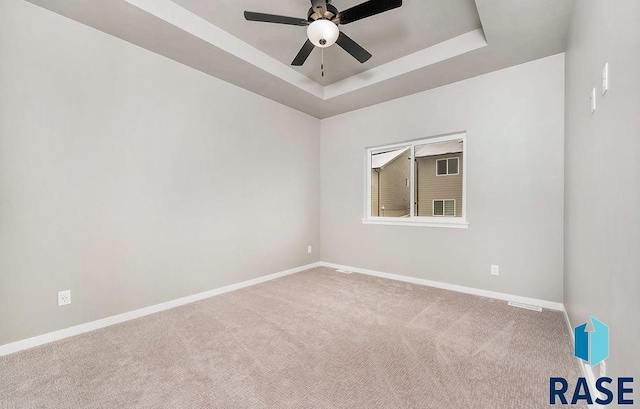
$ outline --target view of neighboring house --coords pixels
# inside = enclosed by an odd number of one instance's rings
[[[405,217],[410,215],[410,192],[409,181],[411,169],[409,148],[402,148],[392,151],[379,153],[372,156],[371,186],[372,206],[371,216],[376,217]]]
[[[427,217],[439,216],[462,217],[463,195],[463,145],[461,139],[439,143],[427,144],[416,147],[416,161],[415,165],[416,179],[416,215]]]
[[[416,215],[423,217],[461,217],[463,213],[463,148],[462,139],[444,142],[424,144],[416,147],[415,152],[416,159],[415,164],[415,189]],[[371,216],[376,217],[405,217],[410,215],[410,185],[409,180],[411,171],[410,148],[401,148],[396,150],[383,152],[372,155],[371,162]]]

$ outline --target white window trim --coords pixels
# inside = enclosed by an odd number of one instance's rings
[[[457,156],[451,156],[453,157],[449,157],[441,158],[436,160],[436,176],[439,177],[455,175],[459,175],[460,164],[459,157]],[[458,171],[455,173],[449,173],[449,168],[448,164],[450,159],[458,159]],[[446,161],[447,167],[447,173],[443,174],[438,174],[438,162],[440,162],[441,161]]]
[[[362,220],[362,224],[375,225],[416,226],[455,228],[460,228],[467,229],[469,224],[466,217],[467,202],[466,197],[467,188],[466,183],[467,176],[466,165],[468,149],[466,132],[458,132],[456,133],[432,137],[419,140],[382,146],[372,147],[366,149],[365,169],[364,202],[365,206]],[[415,211],[415,188],[410,188],[410,200],[411,204],[409,217],[395,218],[397,217],[372,217],[371,212],[371,156],[373,153],[405,147],[410,148],[411,152],[410,186],[415,186],[415,146],[430,143],[443,142],[462,138],[463,142],[462,168],[466,170],[462,173],[462,186],[463,190],[462,201],[462,217],[434,216],[430,217],[416,216]],[[458,167],[460,170],[460,161]]]
[[[368,219],[364,218],[361,220],[364,225],[381,225],[404,226],[413,226],[436,227],[453,228],[468,229],[469,223],[458,217],[457,218],[445,217],[415,217],[411,219],[406,217],[388,218],[380,217]]]
[[[439,218],[446,217],[456,217],[456,199],[434,199],[432,203],[432,215]],[[454,203],[454,212],[453,216],[449,216],[444,213],[446,213],[445,208],[446,210],[445,202],[448,201],[453,201]],[[435,202],[436,202],[439,201],[443,202],[443,215],[435,215]]]

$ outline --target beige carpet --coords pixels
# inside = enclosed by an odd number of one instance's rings
[[[0,408],[371,408],[547,408],[549,376],[562,376],[575,380],[579,375],[578,363],[572,356],[571,336],[561,312],[547,311],[538,313],[507,306],[505,302],[357,274],[345,275],[326,268],[318,268],[51,344],[0,358]]]

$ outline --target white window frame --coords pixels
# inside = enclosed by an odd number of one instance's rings
[[[440,217],[438,218],[445,217],[455,217],[456,215],[456,199],[434,199],[432,203],[432,213],[433,217]],[[448,201],[453,201],[453,206],[454,212],[453,216],[448,216],[444,213],[446,213],[445,208],[446,210],[445,202]],[[441,215],[436,215],[435,212],[435,202],[443,202],[443,214]]]
[[[468,150],[466,132],[459,132],[450,134],[437,136],[401,143],[366,148],[366,161],[364,196],[364,216],[362,220],[362,224],[381,225],[422,226],[456,228],[468,228],[469,224],[466,217],[467,202],[466,198],[467,162]],[[463,149],[462,162],[458,161],[458,175],[461,165],[464,170],[462,174],[462,212],[461,217],[441,216],[416,216],[415,191],[415,146],[433,143],[462,139],[463,143]],[[410,148],[411,165],[410,172],[410,217],[379,217],[371,215],[371,166],[372,154],[400,148]]]
[[[439,177],[455,175],[459,175],[460,163],[459,157],[455,156],[451,156],[449,157],[441,158],[436,160],[436,176]],[[458,161],[458,171],[455,173],[449,173],[449,165],[448,167],[449,160],[453,160],[451,159],[457,159]],[[443,174],[438,174],[438,162],[440,162],[441,161],[446,161],[447,167],[447,173]]]

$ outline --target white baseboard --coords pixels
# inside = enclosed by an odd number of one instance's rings
[[[554,310],[564,311],[564,307],[562,303],[525,297],[469,287],[417,278],[365,269],[324,262],[320,262],[321,266],[337,269],[345,270],[368,275],[433,287],[463,293],[496,299],[532,305]]]
[[[574,335],[573,328],[570,322],[566,308],[563,308],[564,315],[566,324],[567,324],[567,327],[571,335],[573,341],[574,338]]]
[[[589,409],[598,409],[602,407],[601,405],[595,402],[596,398],[606,399],[606,396],[602,395],[597,391],[596,386],[596,379],[592,367],[587,363],[580,361],[580,365],[583,373],[588,383],[591,396],[593,400],[593,404],[588,404]]]
[[[599,393],[596,388],[596,380],[595,375],[592,368],[589,364],[584,362],[580,359],[576,357],[575,359],[577,360],[581,370],[583,377],[587,380],[591,396],[595,403],[588,405],[589,409],[598,409],[603,407],[594,401],[598,397],[605,399],[607,398],[604,395]],[[565,319],[571,335],[572,343],[575,343],[575,336],[574,331],[567,312],[565,307],[564,312]]]
[[[176,307],[218,295],[258,284],[320,266],[350,271],[363,274],[422,285],[491,298],[528,304],[550,309],[564,311],[564,306],[560,303],[518,296],[440,282],[364,269],[324,262],[318,262],[264,276],[170,301],[105,318],[23,340],[3,345],[0,345],[0,356],[6,355],[23,350],[113,325]]]
[[[320,266],[320,262],[314,263],[279,272],[204,292],[169,301],[113,316],[82,324],[68,328],[3,345],[0,345],[0,356],[6,355],[73,336],[81,334],[102,328],[152,314],[232,291],[251,286]]]

